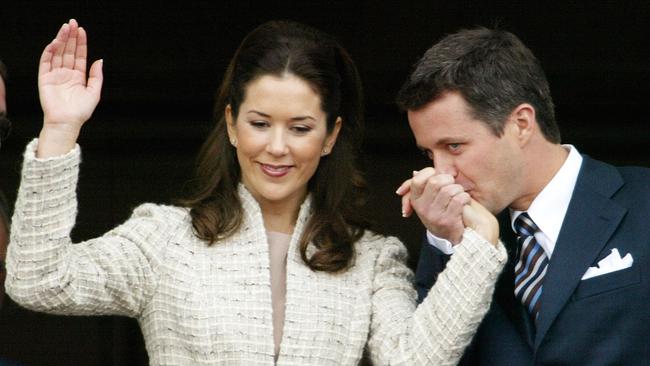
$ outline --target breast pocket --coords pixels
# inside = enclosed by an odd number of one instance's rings
[[[635,285],[641,282],[641,276],[639,266],[633,266],[632,267],[591,278],[586,280],[582,280],[579,285],[574,294],[574,300],[578,300],[602,294]]]

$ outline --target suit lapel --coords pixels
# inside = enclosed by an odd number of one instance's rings
[[[623,184],[622,178],[615,168],[609,165],[592,160],[585,156],[577,182],[545,277],[535,340],[535,348],[539,347],[548,330],[579,284],[584,273],[592,264],[620,223],[627,210],[609,199]]]

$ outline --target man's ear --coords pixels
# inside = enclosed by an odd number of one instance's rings
[[[508,119],[508,124],[507,128],[511,128],[521,146],[525,145],[530,139],[535,131],[538,129],[535,110],[533,106],[527,103],[523,103],[514,108]]]
[[[334,127],[331,133],[326,137],[324,146],[323,147],[321,155],[322,156],[328,155],[333,149],[335,144],[343,122],[340,116],[336,119]]]

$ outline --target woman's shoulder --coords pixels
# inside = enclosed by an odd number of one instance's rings
[[[367,228],[364,232],[363,236],[359,240],[360,245],[366,245],[375,246],[380,244],[403,245],[400,239],[394,236],[382,234],[368,229]]]
[[[173,230],[179,226],[191,225],[191,220],[188,208],[171,205],[152,203],[142,203],[133,210],[129,221],[143,221],[150,222],[157,226],[159,226],[161,230],[167,229],[171,229]]]
[[[177,206],[165,204],[149,203],[142,203],[133,210],[133,217],[155,217],[162,218],[177,219],[181,220],[189,217],[189,209],[184,207]]]
[[[407,251],[405,246],[399,238],[393,236],[381,234],[370,230],[366,230],[363,235],[357,243],[357,255],[371,255],[375,257],[391,253],[400,257],[407,257]]]
[[[155,243],[158,249],[168,247],[162,243],[176,243],[182,246],[193,246],[195,239],[193,233],[193,229],[189,213],[189,209],[182,207],[164,204],[148,203],[143,203],[136,207],[132,212],[131,216],[127,220],[110,231],[105,235],[112,236],[128,237],[138,242],[143,243]]]

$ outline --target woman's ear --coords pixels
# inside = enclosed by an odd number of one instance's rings
[[[225,109],[224,111],[224,115],[227,127],[227,131],[230,142],[235,148],[237,145],[236,126],[234,121],[235,121],[232,113],[232,109],[230,104],[228,104]]]
[[[328,155],[332,150],[335,144],[343,122],[340,116],[336,119],[334,127],[331,133],[326,137],[324,145],[322,151],[321,156]]]

